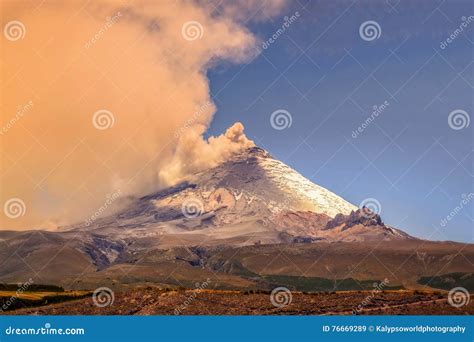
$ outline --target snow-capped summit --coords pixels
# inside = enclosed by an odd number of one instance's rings
[[[245,151],[250,155],[255,155],[258,161],[258,165],[265,173],[270,183],[279,188],[284,194],[285,198],[295,205],[295,209],[314,212],[327,215],[333,217],[338,214],[348,214],[352,211],[358,208],[330,191],[312,182],[293,169],[282,162],[273,158],[265,151],[257,147]]]
[[[326,189],[315,184],[287,165],[271,156],[268,152],[258,147],[251,147],[236,154],[227,161],[213,169],[202,172],[192,178],[200,187],[211,191],[222,188],[244,196],[248,202],[257,201],[266,205],[270,211],[280,210],[309,211],[333,217],[338,214],[348,214],[358,208]]]

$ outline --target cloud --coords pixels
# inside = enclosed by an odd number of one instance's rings
[[[159,172],[159,179],[162,184],[173,184],[182,179],[188,175],[207,168],[214,167],[234,153],[246,148],[255,146],[254,142],[248,139],[244,133],[244,127],[239,121],[232,126],[223,134],[217,137],[210,137],[207,141],[202,138],[204,127],[196,126],[181,137],[172,158],[163,169]]]
[[[215,109],[209,94],[209,82],[206,76],[207,70],[220,61],[243,63],[251,60],[257,52],[257,39],[241,22],[251,14],[264,13],[266,18],[276,14],[283,5],[280,1],[265,4],[255,1],[237,1],[226,7],[214,8],[212,2],[170,1],[119,1],[70,2],[44,1],[35,6],[25,2],[2,2],[2,26],[13,20],[22,22],[26,31],[23,39],[12,41],[2,38],[2,99],[1,138],[2,162],[0,166],[3,204],[10,198],[21,198],[26,206],[25,215],[14,220],[2,215],[0,229],[31,229],[57,224],[64,224],[87,217],[103,204],[107,195],[121,189],[123,196],[146,194],[198,168],[213,165],[238,147],[250,144],[243,134],[243,128],[239,123],[221,136],[205,141],[202,136],[212,120]],[[19,108],[29,105],[29,109],[18,114]],[[184,156],[190,164],[182,163]]]

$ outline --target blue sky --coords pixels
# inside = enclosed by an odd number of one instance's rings
[[[448,122],[449,113],[462,109],[469,120],[473,115],[474,65],[473,61],[474,35],[473,4],[469,1],[402,1],[398,3],[385,1],[301,1],[292,2],[278,18],[264,24],[257,22],[248,23],[249,29],[265,41],[281,28],[286,16],[290,17],[298,12],[299,16],[277,39],[254,60],[244,65],[218,65],[209,72],[212,95],[218,109],[208,134],[219,134],[237,120],[245,124],[247,135],[257,143],[316,183],[331,190],[357,205],[367,198],[374,198],[381,204],[381,215],[385,222],[400,228],[415,236],[429,239],[473,242],[474,200],[462,205],[463,198],[473,192],[473,123],[461,129],[452,129]],[[270,115],[279,108],[288,111],[292,118],[291,127],[276,131],[270,123]],[[359,28],[365,21],[375,21],[380,27],[380,38],[368,41],[361,38]],[[381,106],[386,100],[389,105],[354,138],[352,133],[371,116],[374,105]],[[464,23],[468,23],[444,49],[440,45]],[[446,225],[441,223],[447,216],[452,216]],[[454,216],[449,213],[461,206]]]

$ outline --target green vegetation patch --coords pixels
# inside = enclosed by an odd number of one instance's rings
[[[0,291],[15,291],[28,292],[26,291],[33,292],[41,291],[44,292],[64,292],[64,289],[62,287],[53,285],[37,284],[10,284],[0,283]]]
[[[430,287],[439,289],[450,290],[455,287],[463,287],[467,289],[470,293],[474,293],[474,273],[468,273],[458,272],[456,273],[451,273],[438,276],[430,277],[432,276],[421,277],[417,282],[422,285],[430,286]]]

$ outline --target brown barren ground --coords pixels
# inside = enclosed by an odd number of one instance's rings
[[[30,315],[173,315],[177,314],[188,315],[352,315],[354,309],[365,302],[358,314],[365,315],[474,315],[474,303],[472,299],[465,305],[458,308],[451,306],[447,301],[447,293],[435,292],[403,291],[384,291],[374,295],[369,291],[349,291],[330,293],[309,293],[293,292],[291,303],[279,308],[274,306],[271,302],[269,293],[248,293],[236,291],[195,290],[165,291],[151,288],[147,288],[115,293],[115,300],[111,305],[102,308],[95,306],[92,298],[88,298],[33,308],[26,308],[8,312],[3,314]]]

